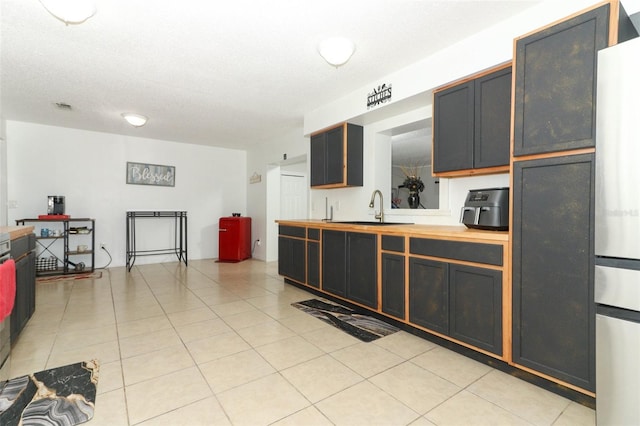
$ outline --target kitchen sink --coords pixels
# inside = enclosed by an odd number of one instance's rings
[[[355,225],[377,226],[400,225],[411,225],[414,223],[399,223],[389,222],[369,221],[331,221],[326,223],[346,224]]]

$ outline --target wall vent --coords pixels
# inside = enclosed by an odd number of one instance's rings
[[[59,109],[64,110],[68,110],[68,111],[72,110],[72,106],[66,103],[62,102],[58,102],[54,105]]]

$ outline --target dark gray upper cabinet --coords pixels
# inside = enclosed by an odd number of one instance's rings
[[[474,96],[474,86],[472,81],[435,93],[433,128],[434,135],[433,156],[433,171],[438,172],[467,169],[473,168]]]
[[[595,390],[595,345],[595,310],[593,290],[594,274],[594,247],[593,236],[594,212],[594,154],[584,154],[514,162],[513,189],[514,196],[513,205],[513,361],[519,364],[591,391]]]
[[[480,169],[493,167],[508,166],[509,159],[511,93],[511,67],[509,66],[434,93],[434,122],[433,169],[434,173],[453,172],[463,170]]]
[[[512,75],[511,66],[479,78],[475,80],[475,103],[474,108],[475,112],[474,151],[474,168],[484,168],[509,165],[510,156],[510,131]]]
[[[310,146],[311,164],[311,187],[322,188],[332,188],[363,185],[363,128],[353,124],[346,123],[311,136]]]
[[[597,52],[609,45],[610,33],[610,5],[606,4],[516,40],[514,116],[514,155],[519,156],[586,148],[595,146],[596,88]],[[631,38],[635,31],[629,29],[630,23],[622,8],[618,30],[620,38]]]

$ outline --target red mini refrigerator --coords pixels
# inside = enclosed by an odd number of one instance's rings
[[[241,261],[251,257],[251,217],[222,217],[219,221],[219,261]]]

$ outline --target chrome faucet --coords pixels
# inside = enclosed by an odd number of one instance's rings
[[[380,212],[379,214],[375,214],[375,219],[379,219],[379,220],[382,224],[384,221],[383,204],[383,195],[381,191],[377,189],[372,193],[371,199],[369,205],[370,208],[374,208],[374,203],[376,194],[380,195]]]

